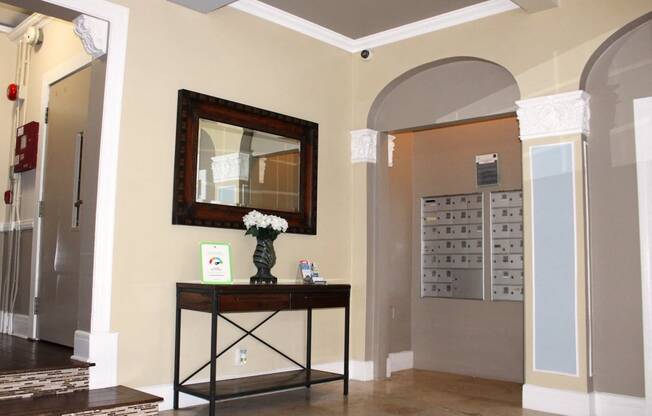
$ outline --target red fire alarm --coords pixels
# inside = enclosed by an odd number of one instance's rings
[[[11,101],[16,101],[18,97],[19,88],[17,84],[13,83],[11,83],[7,88],[7,98]]]
[[[8,190],[4,192],[4,201],[6,205],[11,205],[13,202],[13,194],[11,190]]]

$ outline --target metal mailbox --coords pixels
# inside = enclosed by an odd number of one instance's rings
[[[483,266],[483,228],[484,218],[482,193],[472,194],[428,197],[422,198],[421,226],[422,230],[422,296],[429,297],[484,299]]]

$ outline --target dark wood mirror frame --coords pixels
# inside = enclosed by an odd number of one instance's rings
[[[302,234],[316,234],[317,207],[317,172],[318,124],[304,120],[187,90],[178,90],[178,101],[173,200],[173,224],[226,228],[245,229],[242,218],[245,214],[254,209],[264,213],[277,215],[286,219],[289,225],[288,232]],[[196,192],[198,148],[198,131],[200,118],[224,123],[299,140],[301,144],[300,157],[300,207],[299,212],[294,213],[235,206],[196,202]]]

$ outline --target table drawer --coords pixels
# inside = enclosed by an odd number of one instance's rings
[[[179,298],[180,308],[185,309],[203,312],[212,312],[211,303],[211,294],[203,292],[184,291],[180,293]]]
[[[348,293],[344,292],[336,292],[332,293],[296,293],[292,294],[292,309],[323,308],[333,308],[344,307],[348,305]]]
[[[219,308],[220,312],[239,312],[262,311],[272,311],[290,309],[290,294],[244,294],[240,295],[221,295],[219,298]]]

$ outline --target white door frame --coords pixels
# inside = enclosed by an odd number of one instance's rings
[[[96,364],[90,371],[90,387],[94,388],[117,385],[117,333],[112,333],[110,324],[113,253],[116,199],[116,185],[119,142],[129,15],[129,8],[104,0],[37,0],[30,3],[30,8],[36,12],[52,14],[52,5],[107,21],[109,25],[107,60],[98,173],[97,204],[95,227],[91,318],[90,332],[77,331],[75,335],[75,358],[85,359]]]
[[[43,198],[43,185],[46,159],[45,154],[47,139],[46,109],[48,106],[51,86],[62,79],[87,66],[92,62],[91,56],[85,53],[80,53],[43,75],[41,89],[40,120],[42,128],[39,135],[38,154],[38,160],[35,175],[35,199],[32,244],[30,287],[29,326],[29,336],[35,339],[37,338],[37,321],[38,317],[35,313],[35,299],[39,294],[41,239],[42,220],[39,216],[39,203]]]
[[[648,410],[652,410],[652,97],[637,99],[633,101],[634,113],[636,160],[637,183],[638,191],[639,229],[640,247],[643,326],[644,354],[645,389],[646,402]]]

